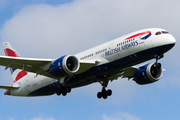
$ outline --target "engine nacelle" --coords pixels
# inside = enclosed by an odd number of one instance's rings
[[[136,71],[134,74],[134,79],[132,80],[137,81],[135,82],[141,85],[152,83],[158,81],[160,79],[161,79],[163,73],[162,71],[161,64],[159,63],[149,63],[151,64],[147,64],[141,67],[137,70]]]
[[[76,73],[79,69],[80,65],[79,60],[74,56],[68,55],[64,55],[66,56],[63,56],[57,59],[51,64],[49,68],[49,72],[52,76],[57,77],[62,77],[72,74]]]

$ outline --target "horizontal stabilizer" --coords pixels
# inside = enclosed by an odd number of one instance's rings
[[[17,89],[21,86],[12,86],[4,85],[0,85],[0,89],[7,89],[14,90],[12,89]]]

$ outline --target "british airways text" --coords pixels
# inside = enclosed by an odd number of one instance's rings
[[[120,46],[114,49],[108,50],[110,51],[105,52],[105,55],[106,57],[115,53],[128,49],[131,47],[137,46],[138,45],[138,41],[133,41],[135,42],[132,42],[128,44],[126,44],[122,46]]]

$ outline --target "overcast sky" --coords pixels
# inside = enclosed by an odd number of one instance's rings
[[[132,81],[128,81],[127,79],[119,79],[109,84],[108,88],[112,89],[113,93],[107,100],[97,99],[96,95],[101,89],[101,85],[97,83],[85,87],[74,89],[66,97],[53,95],[45,97],[32,97],[32,98],[4,96],[4,90],[0,90],[0,120],[78,120],[82,119],[91,120],[157,120],[167,119],[180,120],[180,102],[180,88],[179,73],[180,59],[179,55],[180,47],[179,40],[180,36],[179,32],[180,24],[179,22],[180,18],[179,10],[180,12],[180,0],[153,0],[149,1],[139,0],[58,0],[34,0],[26,2],[22,0],[0,0],[0,43],[9,41],[23,57],[42,58],[57,58],[64,55],[72,54],[72,55],[95,46],[140,29],[156,27],[165,29],[171,33],[177,40],[176,46],[170,51],[166,53],[164,58],[160,61],[164,69],[166,69],[161,80],[152,84],[141,86]],[[5,84],[12,85],[12,80],[9,70],[4,71],[4,67],[0,67],[1,77],[0,84]],[[2,46],[0,46],[0,55],[4,55]],[[151,60],[149,62],[153,62],[156,60]]]

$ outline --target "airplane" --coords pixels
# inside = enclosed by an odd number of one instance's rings
[[[56,94],[66,96],[74,88],[85,86],[94,83],[99,82],[102,86],[101,91],[97,93],[97,97],[105,99],[113,94],[111,89],[106,89],[110,81],[116,80],[119,78],[126,78],[131,79],[137,83],[137,84],[142,85],[153,83],[161,79],[163,72],[162,65],[157,61],[162,58],[163,58],[165,53],[175,46],[176,40],[170,33],[163,29],[159,28],[149,28],[134,32],[92,48],[77,54],[73,55],[65,55],[60,57],[56,59],[50,59],[28,58],[20,57],[19,53],[11,46],[9,42],[5,42],[2,44],[6,56],[0,56],[0,65],[5,66],[5,70],[9,68],[14,82],[12,85],[0,85],[0,89],[6,89],[4,95],[21,96],[43,96]],[[138,66],[133,66],[152,59],[156,59],[154,63],[150,63]]]

